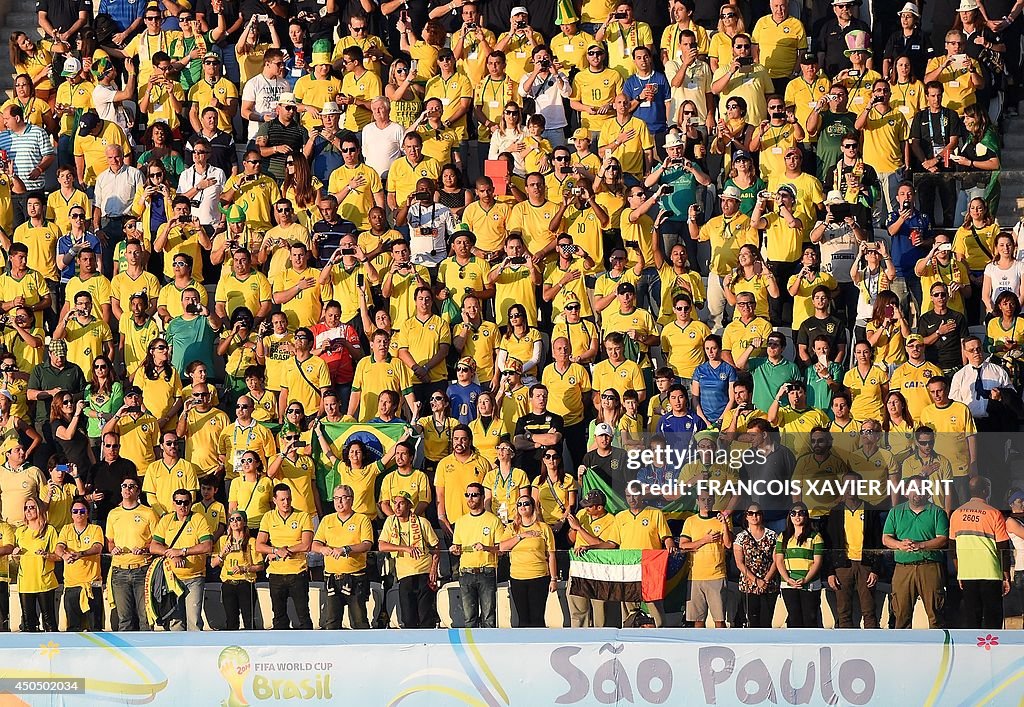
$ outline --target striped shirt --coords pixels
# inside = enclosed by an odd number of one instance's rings
[[[785,567],[790,577],[795,580],[805,578],[813,564],[815,558],[824,554],[824,541],[819,533],[814,533],[803,542],[798,545],[793,537],[788,545],[783,545],[783,535],[779,534],[775,548],[775,553],[783,555]]]
[[[13,164],[15,173],[23,182],[28,192],[43,189],[45,185],[45,177],[42,173],[38,178],[30,179],[28,175],[38,166],[45,157],[56,155],[52,140],[45,130],[35,125],[26,124],[24,130],[20,133],[9,130],[0,131],[0,149],[5,150]]]

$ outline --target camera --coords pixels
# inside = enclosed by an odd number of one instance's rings
[[[772,192],[767,190],[763,190],[757,193],[757,198],[766,201],[773,201],[775,198],[775,194]]]
[[[411,262],[408,262],[400,264],[399,269],[402,270],[410,270],[414,267],[413,266]]]
[[[125,408],[124,412],[132,414],[141,412],[141,406],[130,406],[132,407]]]
[[[579,187],[572,187],[570,190],[571,195],[575,197],[582,196],[585,192],[583,188]]]
[[[770,114],[771,119],[776,120],[785,120],[787,116],[786,111],[775,111]]]
[[[430,226],[422,226],[418,229],[421,236],[435,236],[437,232],[437,228]]]
[[[200,310],[199,305],[194,303],[188,303],[184,308],[184,312],[191,314],[198,314]]]
[[[833,94],[829,94],[826,100],[830,103],[838,103],[840,99],[840,96],[838,95]]]
[[[475,31],[478,27],[479,26],[475,23],[470,22],[465,25],[465,29],[468,31]]]
[[[622,19],[626,19],[627,17],[627,13],[625,12],[614,12],[616,13],[612,13],[612,17],[617,20]]]
[[[343,256],[351,256],[355,255],[356,249],[354,248],[343,248],[342,247],[341,252]]]
[[[852,212],[850,204],[834,204],[829,206],[829,210],[836,221],[841,221],[852,215]]]
[[[738,57],[737,60],[738,65],[742,67],[745,66],[752,66],[754,62],[753,57],[747,56],[745,57]]]
[[[884,312],[884,317],[888,319],[892,319],[895,314],[895,307],[891,304],[886,306]]]
[[[431,199],[431,195],[427,192],[417,192],[413,195],[416,200],[426,201]]]
[[[520,20],[515,23],[515,29],[520,30],[521,30],[526,28],[528,23],[524,20]]]
[[[256,16],[256,20],[263,23],[268,23],[270,19],[268,14],[260,14]]]
[[[952,251],[952,243],[943,243],[939,245],[938,250],[940,252],[948,252]]]
[[[701,205],[699,204],[694,204],[693,206],[695,215],[699,217],[703,214],[703,209]]]
[[[880,104],[884,101],[884,97],[882,96],[873,96],[871,100],[871,105],[876,105]]]
[[[550,68],[551,66],[551,61],[547,59],[543,59],[540,63],[541,68],[546,69]]]
[[[639,249],[639,242],[634,240],[624,241],[624,247],[634,249]]]
[[[666,184],[661,186],[659,190],[659,194],[666,195],[674,193],[674,186]],[[685,167],[685,162],[684,165]]]
[[[522,265],[527,262],[527,258],[524,256],[519,256],[515,257],[511,257],[509,262],[514,265]]]

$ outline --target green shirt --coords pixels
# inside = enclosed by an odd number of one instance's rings
[[[775,553],[783,555],[786,570],[790,577],[795,580],[802,579],[806,577],[812,566],[815,558],[824,554],[824,542],[820,534],[813,532],[803,543],[797,544],[795,535],[784,547],[783,542],[783,534],[779,534],[776,542]],[[812,581],[821,579],[821,572]]]
[[[841,156],[841,141],[847,134],[856,133],[855,125],[856,115],[851,112],[838,114],[827,111],[820,114],[820,129],[816,145],[817,163],[817,178],[824,183],[827,175],[830,170],[839,160]]]
[[[898,540],[910,540],[921,542],[935,539],[936,537],[949,535],[949,520],[944,510],[929,501],[919,514],[910,509],[909,502],[904,502],[894,507],[887,517],[883,531],[884,535],[892,535]],[[909,552],[898,550],[893,554],[897,564],[909,564],[923,561],[942,562],[944,554],[939,550]]]
[[[754,383],[753,404],[760,410],[767,412],[774,401],[774,397],[784,384],[790,381],[803,378],[797,365],[788,359],[784,359],[777,364],[773,364],[768,358],[757,359],[756,367],[751,365]]]
[[[85,398],[89,408],[94,413],[99,413],[103,417],[88,417],[87,433],[90,438],[101,438],[101,431],[103,426],[123,404],[123,384],[119,381],[114,381],[111,386],[110,394],[101,395],[94,393],[91,385],[86,389]]]
[[[178,372],[180,376],[185,377],[187,364],[197,360],[205,364],[208,370],[214,370],[213,358],[216,333],[210,325],[207,317],[197,316],[190,321],[181,316],[172,319],[168,324],[165,337],[172,348],[172,365]]]
[[[767,184],[758,176],[753,183],[747,188],[740,187],[734,180],[730,179],[725,182],[724,187],[734,186],[740,193],[740,204],[739,211],[750,218],[756,203],[757,194],[761,191],[767,189]]]

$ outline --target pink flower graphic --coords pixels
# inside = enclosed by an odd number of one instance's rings
[[[983,637],[979,636],[977,646],[982,647],[987,651],[990,651],[995,646],[999,646],[999,641],[998,636],[993,636],[992,634],[988,634]]]

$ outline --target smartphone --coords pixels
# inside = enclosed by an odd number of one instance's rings
[[[431,199],[431,195],[427,192],[416,192],[414,195],[414,199],[426,201]]]
[[[894,318],[895,312],[895,307],[891,304],[885,306],[884,310],[884,314],[885,318],[890,319]]]
[[[358,273],[356,279],[356,283],[358,288],[362,288],[364,285],[364,276],[362,273]]]
[[[126,414],[127,413],[137,413],[141,412],[141,407],[139,406],[133,406],[125,409]]]
[[[827,356],[821,354],[817,356],[817,360],[820,365],[826,367],[828,366],[828,361]]]
[[[836,221],[841,221],[850,216],[852,213],[850,204],[834,204],[828,207]]]
[[[521,265],[527,263],[527,258],[524,256],[519,256],[510,258],[510,263],[514,265]]]
[[[55,468],[58,471],[64,473],[68,473],[70,469],[68,464],[57,464]]]
[[[860,70],[853,69],[849,69],[851,70],[848,70],[848,76],[856,78],[861,76],[861,74]]]
[[[667,184],[660,187],[659,193],[663,195],[668,195],[674,193],[674,186]]]
[[[944,243],[939,245],[938,251],[943,252],[951,252],[953,247],[951,243]]]
[[[343,248],[341,249],[342,255],[348,256],[351,256],[355,255],[355,248]]]
[[[753,57],[748,56],[746,57],[737,57],[737,64],[740,66],[752,66],[754,62]]]
[[[638,249],[639,247],[639,242],[637,241],[624,241],[624,246],[627,248]]]

